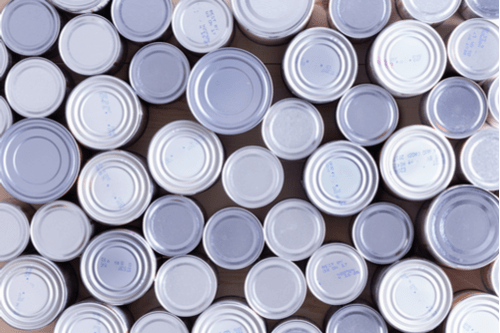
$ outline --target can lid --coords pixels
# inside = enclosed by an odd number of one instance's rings
[[[186,95],[189,107],[195,118],[205,127],[217,133],[227,135],[241,134],[257,126],[264,116],[271,104],[273,93],[273,83],[269,72],[261,60],[249,52],[238,48],[222,48],[209,53],[201,58],[193,68],[189,77]]]
[[[22,210],[18,206],[5,202],[0,202],[0,228],[2,231],[0,234],[0,262],[4,262],[9,261],[19,256],[25,249],[28,244],[30,238],[29,231],[29,220]]]
[[[306,274],[307,283],[311,292],[316,298],[325,303],[333,305],[341,305],[349,303],[358,297],[362,292],[366,285],[368,277],[368,270],[366,262],[356,249],[346,244],[340,243],[332,243],[321,246],[312,256],[307,263]]]
[[[135,54],[131,62],[129,69],[129,78],[132,86],[136,93],[144,100],[153,104],[164,104],[169,103],[177,99],[185,92],[187,84],[190,68],[189,62],[184,53],[172,44],[158,42],[146,45]],[[138,6],[142,8],[148,6],[139,2]]]
[[[223,147],[217,135],[195,122],[187,120],[172,121],[160,129],[154,136],[149,146],[148,153],[148,162],[151,173],[156,182],[163,188],[172,193],[187,195],[195,194],[206,190],[217,180],[222,169],[224,157]]]
[[[290,319],[280,324],[273,329],[272,333],[321,333],[321,330],[315,325],[306,320],[300,319]]]
[[[11,63],[11,57],[2,39],[0,39],[0,78],[4,78],[7,73],[8,68]]]
[[[154,184],[149,175],[145,163],[130,152],[116,150],[98,154],[88,161],[81,172],[77,187],[79,200],[82,207],[88,215],[97,221],[115,226],[126,224],[140,217],[150,204],[154,190]]]
[[[114,26],[105,18],[99,15],[93,14],[86,14],[73,17],[64,27],[61,32],[59,40],[59,49],[60,55],[64,63],[74,72],[86,76],[102,74],[112,69],[116,64],[122,52],[122,47],[119,34]]]
[[[136,321],[132,328],[130,332],[133,333],[156,333],[160,332],[179,333],[189,333],[189,331],[184,323],[181,319],[176,316],[165,311],[154,311],[148,313],[144,315]]]
[[[285,81],[293,94],[312,103],[327,103],[338,99],[352,86],[356,78],[358,66],[356,53],[351,43],[340,33],[332,29],[319,27],[307,29],[295,37],[289,45],[283,59],[283,73]]]
[[[407,254],[413,244],[414,233],[412,221],[408,214],[400,207],[391,203],[384,202],[380,202],[371,205],[366,208],[356,217],[352,230],[352,236],[353,242],[356,248],[365,259],[376,264],[383,265],[392,263],[400,259]]]
[[[64,75],[60,68],[52,62],[46,59],[38,57],[25,59],[15,64],[9,72],[6,79],[5,86],[5,91],[6,97],[12,108],[23,117],[47,117],[59,108],[65,97],[67,83]]]
[[[12,127],[13,121],[13,117],[12,112],[8,103],[1,95],[0,98],[0,138],[11,125]]]
[[[419,201],[432,198],[447,187],[453,177],[455,169],[455,154],[449,141],[440,133],[431,127],[422,125],[411,125],[397,131],[387,140],[382,149],[380,157],[380,173],[386,184],[396,195],[410,201]]]
[[[95,12],[103,8],[110,0],[47,0],[55,6],[67,12],[75,14],[79,14]]]
[[[499,331],[499,297],[483,293],[479,294],[473,295],[459,302],[450,312],[445,323],[445,333],[465,332],[469,331],[474,332],[488,331],[495,332]]]
[[[115,305],[123,305],[128,304],[142,297],[150,288],[154,281],[156,269],[156,259],[154,253],[144,238],[135,232],[123,229],[114,229],[103,233],[93,239],[83,253],[80,263],[80,271],[83,284],[92,295],[103,302]]]
[[[500,294],[500,261],[498,258],[493,262],[492,267],[491,274],[491,278],[493,290],[497,296]]]
[[[414,18],[425,23],[431,24],[435,24],[440,23],[446,20],[452,16],[457,10],[461,4],[461,0],[447,0],[435,1],[429,0],[425,1],[407,0],[402,0],[402,3],[406,11]]]
[[[5,264],[0,271],[0,312],[4,321],[12,327],[23,330],[34,330],[39,329],[51,323],[59,315],[66,305],[68,297],[68,292],[63,274],[56,265],[49,260],[37,255],[27,255],[15,259]]]
[[[477,15],[486,19],[499,19],[499,2],[495,0],[464,0],[465,4]]]
[[[467,20],[459,24],[453,31],[449,37],[447,45],[449,61],[452,66],[459,74],[472,80],[480,81],[485,80],[498,75],[499,67],[499,35],[498,26],[488,20],[476,18]],[[469,37],[475,41],[475,44],[470,43]]]
[[[183,0],[176,5],[173,13],[172,28],[174,34],[177,40],[182,46],[188,50],[199,54],[213,51],[228,44],[232,36],[233,30],[233,16],[230,8],[224,1],[214,0]],[[199,24],[192,24],[196,22]]]
[[[350,141],[363,146],[371,146],[376,145],[386,140],[395,130],[399,120],[399,111],[397,103],[390,93],[382,87],[372,84],[361,84],[350,89],[346,93],[340,100],[337,107],[336,118],[339,128],[344,136]]]
[[[210,218],[206,224],[202,240],[205,251],[209,257],[216,265],[226,269],[235,270],[247,267],[257,260],[263,250],[264,244],[263,228],[257,217],[249,211],[242,208],[234,207],[230,207],[218,211]]]
[[[196,248],[200,242],[203,234],[204,220],[203,213],[197,204],[192,200],[186,197],[171,195],[166,195],[156,200],[150,205],[145,214],[143,220],[143,231],[146,239],[153,249],[160,254],[171,257],[179,255],[184,255],[190,252]]]
[[[353,215],[367,206],[373,199],[378,188],[379,179],[377,167],[373,158],[365,148],[351,142],[339,140],[328,143],[322,146],[313,153],[306,162],[303,179],[306,193],[311,202],[322,211],[330,215],[343,216]]]
[[[347,333],[354,328],[357,332],[372,333],[387,333],[388,331],[387,325],[381,315],[371,307],[361,304],[351,304],[343,307],[334,313],[334,314],[328,321],[326,333]]]
[[[235,203],[246,208],[258,208],[263,207],[275,200],[280,193],[284,183],[284,170],[278,158],[272,154],[269,150],[258,146],[246,146],[235,151],[227,160],[224,166],[222,174],[222,182],[225,192]]]
[[[60,262],[64,262],[69,261],[79,256],[83,251],[89,242],[93,229],[88,218],[79,206],[70,202],[61,200],[46,204],[37,210],[31,222],[31,239],[37,251],[43,256],[53,261]]]
[[[264,223],[264,234],[265,240],[269,248],[278,256],[284,259],[295,261],[303,260],[311,256],[321,245],[325,238],[325,222],[320,212],[311,204],[305,200],[297,199],[287,199],[276,204],[267,214]]]
[[[3,187],[15,198],[24,202],[36,204],[46,203],[57,199],[66,193],[73,185],[78,175],[80,167],[80,153],[77,143],[67,129],[53,120],[41,118],[35,118],[18,121],[4,133],[0,142],[1,170],[0,174]]]
[[[190,255],[172,257],[162,265],[158,272],[155,283],[155,293],[158,300],[163,307],[168,311],[178,316],[187,317],[198,315],[211,305],[215,297],[217,290],[217,278],[215,273],[211,266],[203,260],[197,257]]]
[[[324,123],[321,115],[317,109],[310,103],[296,98],[287,98],[276,103],[270,108],[263,119],[262,128],[262,137],[267,147],[276,155],[281,158],[289,160],[298,160],[306,157],[312,153],[320,144],[324,133]]]
[[[499,86],[499,78],[497,77],[493,82],[489,89],[487,99],[488,97],[488,105],[490,113],[497,122],[499,122],[500,99]]]

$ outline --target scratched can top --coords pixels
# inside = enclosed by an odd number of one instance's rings
[[[448,58],[453,69],[461,75],[472,80],[479,81],[488,79],[498,75],[499,67],[499,29],[497,25],[485,19],[481,19],[477,18],[464,21],[455,28],[448,38],[447,42]]]
[[[479,17],[487,19],[493,19],[491,20],[499,19],[499,2],[496,0],[463,0],[462,9],[461,7],[462,15],[469,19],[475,17]]]
[[[0,138],[6,130],[13,124],[13,117],[11,109],[7,101],[1,96],[0,97]]]
[[[90,148],[98,150],[106,150],[115,149],[130,143],[139,135],[146,122],[146,115],[139,99],[130,86],[123,80],[108,75],[99,75],[84,80],[74,88],[68,98],[66,106],[66,118],[69,128],[77,140],[82,144]]]
[[[207,53],[228,45],[233,34],[233,16],[230,8],[224,1],[216,0],[183,0],[177,4],[173,13],[172,24],[172,30],[177,40],[183,47],[192,52],[199,54]]]
[[[449,141],[440,133],[431,127],[422,125],[411,125],[396,131],[385,143],[380,154],[380,173],[388,188],[399,197],[412,201],[419,201],[432,198],[447,187],[453,177],[455,170],[455,154]]]
[[[321,333],[321,330],[314,324],[306,320],[299,318],[293,318],[295,319],[290,319],[280,323],[273,329],[272,333]]]
[[[488,124],[493,125],[491,126],[498,127],[499,119],[500,102],[499,83],[499,78],[497,77],[486,86],[483,86],[487,95],[489,112],[489,116],[487,119]]]
[[[77,14],[94,13],[99,11],[105,7],[108,4],[110,0],[47,0],[52,4],[62,10],[72,14]]]
[[[458,9],[461,3],[461,0],[447,0],[435,1],[429,0],[425,1],[405,0],[398,0],[396,2],[398,11],[401,17],[405,19],[415,19],[431,25],[436,25],[442,23],[453,15]]]
[[[451,333],[480,332],[495,332],[499,331],[499,298],[496,296],[483,293],[479,293],[470,296],[457,303],[451,310],[446,320],[443,324],[443,333]]]
[[[26,248],[29,242],[30,237],[29,232],[29,219],[28,217],[19,206],[6,202],[0,202],[0,230],[3,230],[0,234],[0,262],[5,262],[13,259],[19,256]]]
[[[388,329],[383,317],[375,310],[369,306],[361,304],[351,304],[343,307],[336,311],[328,320],[325,333],[349,333],[354,326],[357,332],[370,333],[387,333]]]
[[[81,206],[92,219],[110,225],[122,225],[133,221],[141,216],[149,205],[155,190],[155,186],[149,175],[146,164],[142,160],[131,153],[124,151],[115,150],[98,154],[88,161],[81,172],[77,187],[78,195]]]
[[[114,305],[123,305],[131,303],[144,295],[153,284],[157,266],[155,254],[144,238],[135,232],[123,229],[115,229],[105,232],[93,238],[83,253],[80,263],[81,280],[92,296],[103,302]]]
[[[181,319],[174,315],[165,311],[154,311],[146,314],[139,318],[135,323],[131,329],[129,333],[157,333],[161,332],[178,333],[190,333],[185,323]]]
[[[368,58],[368,67],[371,79],[386,89],[396,97],[412,97],[425,93],[438,83],[444,73],[446,66],[446,49],[443,41],[435,29],[425,23],[414,20],[403,20],[391,24],[378,35],[371,47]]]
[[[366,285],[368,277],[368,270],[366,262],[356,249],[346,244],[340,243],[330,243],[321,247],[312,255],[307,264],[306,271],[306,278],[309,289],[315,297],[326,304],[337,305],[341,305],[349,303],[357,298],[362,292]]]

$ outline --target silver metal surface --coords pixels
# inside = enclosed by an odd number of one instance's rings
[[[442,23],[453,15],[458,9],[462,0],[443,0],[439,1],[427,0],[396,0],[397,8],[400,15],[403,19],[415,19],[434,26]]]
[[[5,262],[17,258],[26,248],[30,240],[29,227],[30,219],[22,210],[19,206],[6,202],[0,202],[0,230],[3,230],[0,234],[0,262]]]
[[[175,333],[190,333],[183,321],[176,316],[167,312],[163,311],[152,311],[144,315],[136,321],[134,325],[130,331],[130,333],[158,333],[162,332]]]
[[[499,296],[500,292],[500,261],[497,257],[494,262],[486,266],[481,269],[481,275],[483,283],[486,289],[497,296]]]
[[[12,63],[12,57],[10,53],[5,45],[5,43],[0,38],[0,80],[4,78],[8,72]]]
[[[372,308],[366,305],[360,304],[350,304],[339,309],[332,315],[328,321],[325,333],[348,333],[352,332],[375,333],[387,333],[388,329],[384,320],[380,314]]]
[[[499,2],[496,0],[463,0],[462,5],[460,9],[461,13],[466,19],[475,18],[482,18],[495,20],[495,19],[499,20]]]
[[[101,10],[108,4],[110,0],[47,0],[55,6],[64,11],[68,12],[72,14],[78,14],[93,13],[97,12]]]
[[[321,333],[321,330],[314,324],[306,320],[298,318],[293,318],[295,319],[290,319],[283,322],[279,324],[273,329],[272,333]]]
[[[13,115],[10,107],[7,101],[1,96],[0,97],[0,138],[11,125],[12,127],[13,121]]]
[[[495,332],[499,331],[499,299],[497,296],[489,295],[485,293],[478,293],[465,298],[454,305],[443,325],[444,326],[443,333],[467,332],[467,330],[471,332]]]
[[[489,114],[486,122],[490,125],[494,127],[499,127],[499,119],[500,102],[499,83],[499,79],[498,77],[494,79],[486,81],[486,84],[482,85],[487,96],[488,102]]]

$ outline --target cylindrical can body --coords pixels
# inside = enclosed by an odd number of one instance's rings
[[[76,15],[81,14],[96,13],[102,10],[108,4],[110,0],[80,0],[76,1],[72,0],[47,0],[52,4],[62,10],[71,14]]]
[[[33,215],[33,209],[27,210],[15,204],[1,201],[0,204],[0,230],[3,230],[0,234],[0,262],[5,262],[16,258],[25,250],[30,240],[29,233],[29,224]]]
[[[499,5],[498,1],[494,0],[462,0],[462,2],[459,10],[461,14],[465,19],[478,18],[482,18],[494,20],[499,20]]]
[[[160,332],[179,333],[190,333],[185,323],[181,319],[174,315],[165,311],[160,311],[158,310],[147,313],[137,320],[129,332],[134,333],[156,333]]]
[[[421,21],[435,27],[439,25],[452,16],[458,9],[461,3],[461,0],[450,0],[434,1],[430,0],[417,2],[409,0],[396,0],[396,5],[399,15],[404,19],[413,19]]]
[[[500,260],[496,259],[493,263],[484,267],[481,271],[482,280],[487,290],[499,296],[500,292]]]
[[[500,104],[499,83],[499,79],[497,76],[496,78],[487,80],[483,83],[483,87],[484,91],[487,96],[489,112],[486,122],[490,125],[497,128],[499,127],[499,116]]]
[[[387,326],[383,318],[379,313],[369,306],[362,304],[349,304],[334,312],[334,313],[328,320],[325,332],[328,333],[348,333],[354,329],[358,332],[375,333],[387,333],[388,331]]]

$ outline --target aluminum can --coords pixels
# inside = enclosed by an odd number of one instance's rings
[[[58,8],[64,11],[74,15],[91,13],[95,13],[100,11],[108,4],[110,0],[46,0],[48,1]]]
[[[499,5],[498,1],[494,0],[462,0],[462,2],[459,10],[462,15],[465,19],[478,18],[482,18],[494,20],[499,20]]]
[[[13,115],[10,107],[7,101],[1,96],[0,97],[0,138],[1,138],[3,134],[9,127],[13,125]]]
[[[0,38],[0,81],[4,79],[6,76],[9,70],[12,65],[12,57],[6,46],[4,42]]]
[[[283,322],[279,324],[273,329],[272,333],[295,333],[299,332],[304,333],[321,333],[321,330],[314,324],[306,320],[299,318],[293,318]]]
[[[496,259],[493,263],[482,268],[481,271],[481,275],[483,283],[487,290],[499,297],[500,292],[500,260]]]
[[[458,9],[461,3],[461,0],[450,0],[434,1],[430,0],[424,1],[402,0],[396,0],[396,5],[399,15],[404,19],[414,19],[429,24],[434,27],[439,25],[451,17]]]
[[[356,332],[373,333],[388,333],[388,328],[383,318],[379,313],[369,306],[361,304],[349,304],[336,311],[328,320],[325,333],[347,333],[352,332],[353,328]]]
[[[165,311],[153,311],[144,315],[137,320],[130,331],[132,333],[156,333],[160,332],[179,333],[189,333],[189,330],[181,319],[174,315]]]
[[[32,212],[28,212],[21,207],[12,203],[2,201],[0,204],[0,230],[3,230],[0,234],[0,262],[4,262],[12,260],[21,255],[28,245],[30,238],[29,232],[30,228],[29,223],[32,217]]]
[[[499,82],[499,78],[498,77],[486,81],[482,86],[487,96],[489,112],[486,122],[490,125],[497,128],[499,127],[499,113],[500,105]]]

